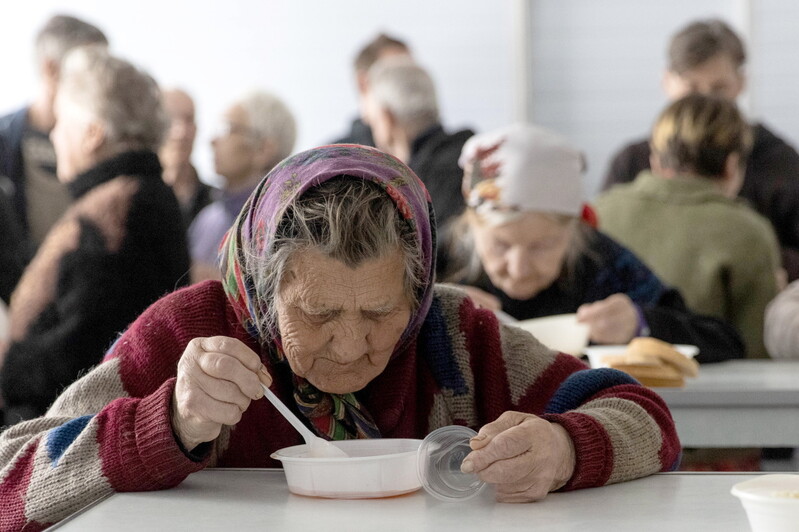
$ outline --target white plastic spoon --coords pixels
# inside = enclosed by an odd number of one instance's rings
[[[317,458],[339,458],[348,457],[347,453],[329,442],[317,436],[303,424],[301,420],[266,386],[261,383],[265,396],[302,436],[310,449],[309,456]]]

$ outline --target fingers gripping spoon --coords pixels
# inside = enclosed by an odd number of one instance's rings
[[[303,437],[310,450],[309,456],[317,458],[343,458],[349,456],[344,451],[325,440],[317,436],[303,424],[301,420],[265,385],[261,383],[265,396],[281,414]]]

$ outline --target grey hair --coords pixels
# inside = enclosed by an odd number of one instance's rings
[[[287,157],[292,153],[296,139],[297,131],[296,121],[292,113],[284,102],[274,94],[263,91],[251,91],[238,100],[237,104],[241,106],[248,115],[251,128],[258,137],[270,140],[276,144],[277,150],[275,158],[271,163],[270,167]]]
[[[36,55],[39,62],[51,60],[60,65],[69,51],[79,46],[92,45],[108,46],[108,39],[100,29],[89,23],[72,16],[64,15],[55,15],[48,20],[38,33],[35,42]]]
[[[435,87],[432,79],[426,71],[407,57],[393,56],[377,61],[370,69],[368,76],[370,93],[377,104],[388,109],[395,117],[403,128],[412,136],[417,135],[439,121],[439,109]]]
[[[366,261],[383,257],[399,250],[404,260],[404,290],[413,310],[418,309],[425,284],[425,273],[421,251],[415,230],[409,222],[403,219],[393,202],[381,186],[373,182],[348,176],[338,176],[310,189],[287,206],[265,256],[249,249],[244,250],[244,266],[252,277],[257,301],[264,302],[255,324],[264,343],[272,341],[278,328],[276,303],[284,277],[297,253],[308,250],[315,250],[354,268]]]
[[[487,218],[480,214],[473,208],[469,207],[460,215],[452,220],[441,236],[442,246],[448,258],[446,268],[441,277],[441,282],[472,284],[477,283],[484,274],[481,260],[476,250],[473,233],[469,224],[478,223],[493,225],[502,225],[498,221],[504,218]],[[591,242],[593,238],[593,232],[591,228],[576,217],[563,214],[547,213],[539,213],[562,225],[577,223],[569,246],[560,279],[572,280],[579,260],[585,256],[592,260],[598,260],[598,256],[591,250]],[[514,220],[513,214],[503,219],[507,222]]]
[[[64,94],[71,104],[75,104],[93,118],[103,122],[110,147],[120,149],[148,149],[156,152],[164,137],[168,124],[168,119],[162,104],[160,91],[154,79],[127,61],[110,55],[105,47],[85,46],[72,50],[65,58],[59,92]]]

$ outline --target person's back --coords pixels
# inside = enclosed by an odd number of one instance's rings
[[[458,164],[461,151],[467,140],[475,134],[468,129],[453,133],[446,132],[440,122],[439,109],[435,88],[431,77],[424,69],[405,58],[388,58],[375,63],[369,73],[370,86],[368,112],[377,147],[397,157],[408,164],[425,184],[432,199],[438,226],[441,231],[446,230],[447,222],[462,212],[465,206],[461,190],[463,172]]]
[[[664,73],[663,88],[670,100],[676,100],[691,92],[718,96],[733,102],[743,91],[745,80],[743,69],[746,58],[744,44],[728,25],[718,20],[692,22],[672,37],[668,53],[668,70]],[[770,220],[781,246],[782,261],[790,279],[799,278],[799,155],[794,148],[761,124],[753,124],[753,143],[746,165],[743,184],[738,194],[750,202],[755,209]],[[640,172],[650,169],[650,149],[648,139],[638,139],[625,146],[611,159],[602,187],[604,191],[615,185],[633,181]]]
[[[747,149],[749,129],[731,102],[698,95],[691,95],[672,104],[662,113],[655,126],[652,139],[654,172],[643,171],[633,183],[616,186],[598,198],[595,204],[601,229],[622,243],[640,257],[667,283],[677,287],[693,311],[721,318],[736,326],[742,333],[750,357],[767,357],[763,344],[763,311],[776,292],[776,271],[779,267],[778,245],[772,229],[767,221],[743,203],[727,196],[734,196],[740,183],[740,162]]]

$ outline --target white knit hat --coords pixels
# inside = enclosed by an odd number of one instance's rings
[[[580,216],[583,210],[584,198],[582,175],[585,166],[583,154],[571,145],[566,138],[546,129],[526,124],[515,124],[495,131],[473,136],[465,144],[458,163],[465,170],[464,175],[463,191],[467,204],[482,214],[490,215],[490,211],[507,212],[544,212]]]

